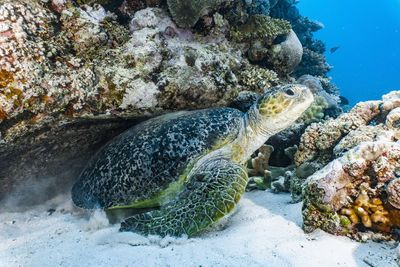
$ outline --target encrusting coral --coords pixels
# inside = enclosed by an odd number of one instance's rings
[[[315,98],[314,96],[314,101],[310,107],[305,111],[301,118],[303,120],[307,123],[307,124],[312,122],[319,121],[323,118],[324,118],[324,109],[328,108],[328,105],[326,101],[323,97],[317,96]]]
[[[243,86],[247,86],[249,90],[256,92],[263,93],[269,89],[274,86],[280,85],[282,82],[278,77],[278,75],[273,71],[265,68],[253,67],[242,72],[239,77],[239,84],[242,84]]]

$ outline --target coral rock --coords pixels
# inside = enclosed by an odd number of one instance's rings
[[[290,30],[289,34],[286,36],[286,40],[278,44],[273,45],[269,51],[268,55],[267,60],[273,67],[273,69],[282,74],[290,74],[297,66],[301,62],[303,53],[303,48],[301,44],[294,31]]]
[[[366,102],[359,102],[350,112],[343,114],[336,119],[332,119],[325,122],[324,123],[312,124],[307,128],[305,133],[302,135],[299,149],[295,156],[295,164],[298,166],[305,162],[313,159],[321,153],[328,152],[329,154],[329,149],[334,147],[340,140],[343,136],[347,135],[350,131],[367,124],[380,112],[379,107],[382,102],[380,101],[370,101]]]
[[[398,209],[400,209],[400,179],[398,178],[394,179],[388,184],[388,185],[386,189],[388,194],[388,202],[394,207]]]
[[[308,178],[303,186],[303,195],[304,199],[303,208],[303,226],[306,231],[311,231],[316,228],[320,228],[328,232],[336,234],[353,234],[359,231],[358,224],[362,223],[364,227],[375,231],[392,232],[392,227],[399,218],[391,219],[395,215],[385,206],[386,198],[385,184],[392,180],[387,188],[398,198],[393,172],[396,168],[400,168],[400,146],[397,142],[383,141],[365,142],[352,149],[339,158],[334,160],[322,169]],[[344,223],[349,220],[350,224]],[[376,168],[377,164],[381,168]]]

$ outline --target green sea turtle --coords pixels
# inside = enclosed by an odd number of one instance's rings
[[[195,111],[178,112],[157,117],[134,126],[112,140],[95,155],[83,171],[72,189],[72,199],[77,206],[90,209],[98,208],[111,209],[131,208],[152,210],[129,217],[121,223],[120,231],[132,231],[147,235],[151,234],[180,236],[184,234],[191,236],[204,229],[230,212],[238,202],[244,192],[248,179],[246,170],[243,165],[254,151],[264,144],[269,137],[289,126],[309,107],[313,100],[313,95],[307,87],[300,85],[286,85],[269,90],[253,104],[247,113],[231,108],[214,108]]]

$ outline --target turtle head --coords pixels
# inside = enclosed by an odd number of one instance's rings
[[[306,86],[297,84],[291,84],[271,89],[262,96],[257,101],[248,112],[249,123],[253,129],[266,135],[270,136],[284,129],[290,125],[301,116],[304,111],[310,106],[313,101],[313,95],[309,89]]]

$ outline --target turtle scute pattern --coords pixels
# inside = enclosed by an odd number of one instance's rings
[[[95,156],[80,176],[72,191],[72,197],[75,204],[85,208],[105,208],[131,204],[153,198],[165,190],[171,183],[176,182],[179,178],[196,159],[214,148],[218,140],[229,141],[236,137],[243,113],[237,110],[229,108],[220,108],[186,112],[180,112],[157,117],[133,127],[114,139]]]
[[[223,160],[215,160],[202,165],[198,171],[187,181],[186,188],[176,199],[157,210],[135,215],[127,219],[121,223],[120,231],[132,231],[147,235],[159,235],[163,237],[167,235],[176,236],[186,235],[190,237],[209,226],[230,212],[238,202],[243,194],[248,181],[247,172],[242,166],[234,162]]]

